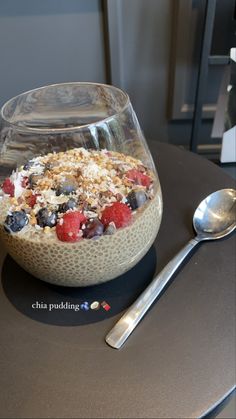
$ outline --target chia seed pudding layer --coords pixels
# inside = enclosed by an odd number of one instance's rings
[[[147,252],[154,241],[160,226],[162,214],[162,200],[160,186],[153,171],[143,166],[141,161],[120,153],[104,150],[87,150],[79,148],[59,153],[53,153],[33,159],[15,172],[2,184],[2,195],[0,199],[0,235],[9,253],[19,265],[36,277],[48,282],[65,286],[88,286],[108,281],[124,273],[134,266]]]

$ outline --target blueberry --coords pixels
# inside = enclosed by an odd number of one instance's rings
[[[104,235],[112,235],[116,232],[116,228],[114,223],[110,223],[106,228],[104,232]]]
[[[140,207],[146,202],[147,198],[147,196],[145,192],[141,190],[136,190],[138,191],[132,191],[128,194],[127,199],[127,204],[132,208],[130,209],[134,210]]]
[[[85,228],[83,231],[83,236],[89,239],[97,237],[102,235],[104,230],[104,226],[101,222],[101,221],[95,218],[87,223]]]
[[[72,198],[71,198],[66,202],[64,203],[59,205],[58,211],[62,213],[66,213],[65,212],[71,209],[74,209],[76,206],[76,201]]]
[[[19,232],[27,223],[28,225],[28,218],[25,212],[23,211],[15,211],[11,213],[13,214],[7,216],[4,225],[4,227],[7,232]]]
[[[76,192],[76,185],[73,183],[71,183],[66,181],[62,184],[57,186],[56,191],[56,195],[58,196],[64,194],[62,195],[67,195],[72,194]]]
[[[34,164],[34,162],[33,161],[29,161],[26,163],[25,164],[23,167],[23,170],[29,170]]]
[[[36,216],[37,222],[40,227],[47,227],[45,226],[51,227],[55,226],[57,222],[57,213],[53,211],[50,211],[46,208],[41,208],[38,212]]]
[[[44,164],[41,163],[33,160],[29,160],[28,163],[27,161],[23,167],[24,170],[28,170],[32,168],[33,167],[38,168],[40,167],[43,172],[44,166],[45,168]]]

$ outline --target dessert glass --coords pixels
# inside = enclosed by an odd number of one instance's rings
[[[75,243],[59,241],[55,234],[45,234],[49,228],[43,230],[38,234],[23,228],[20,232],[9,233],[4,227],[4,221],[9,213],[12,198],[0,190],[0,238],[4,243],[8,252],[19,265],[36,277],[50,283],[66,286],[86,286],[101,283],[115,278],[132,268],[147,252],[154,241],[160,226],[162,214],[162,198],[160,185],[156,169],[140,126],[127,94],[114,86],[94,83],[73,82],[46,86],[24,93],[8,101],[1,109],[0,162],[0,184],[9,176],[34,158],[52,153],[66,152],[73,149],[94,150],[110,155],[114,152],[137,159],[139,166],[151,173],[152,182],[150,198],[132,213],[132,222],[128,225],[118,229],[112,234],[104,234],[94,239],[85,238]],[[17,199],[21,199],[18,193]]]

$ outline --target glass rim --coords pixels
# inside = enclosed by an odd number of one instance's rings
[[[99,124],[106,122],[115,117],[124,111],[127,107],[131,105],[130,99],[128,94],[124,90],[113,85],[103,83],[91,82],[63,82],[61,83],[57,83],[41,86],[40,87],[23,92],[11,98],[6,102],[5,102],[1,108],[0,113],[1,118],[15,129],[20,132],[43,133],[58,133],[75,132],[81,129],[87,128],[87,127]],[[4,112],[7,106],[16,99],[26,95],[30,93],[39,91],[50,87],[63,86],[68,86],[70,85],[77,85],[90,86],[88,85],[97,86],[102,86],[106,88],[120,92],[125,98],[125,104],[121,107],[120,111],[116,112],[108,117],[102,118],[94,122],[88,124],[78,125],[72,127],[62,128],[36,128],[30,127],[26,125],[22,126],[10,121],[9,118],[4,117]]]

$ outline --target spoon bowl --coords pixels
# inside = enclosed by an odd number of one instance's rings
[[[223,189],[213,193],[207,197],[200,203],[195,212],[193,218],[193,225],[196,232],[199,240],[212,240],[222,238],[231,233],[235,229],[236,225],[236,191],[233,189]]]
[[[193,218],[193,225],[197,234],[195,238],[191,239],[152,281],[149,285],[115,325],[108,334],[105,340],[113,348],[118,349],[122,346],[147,311],[187,256],[193,249],[197,245],[202,241],[207,240],[213,240],[222,238],[232,233],[236,226],[236,190],[232,189],[223,189],[213,193],[207,197],[200,203],[195,212]]]

